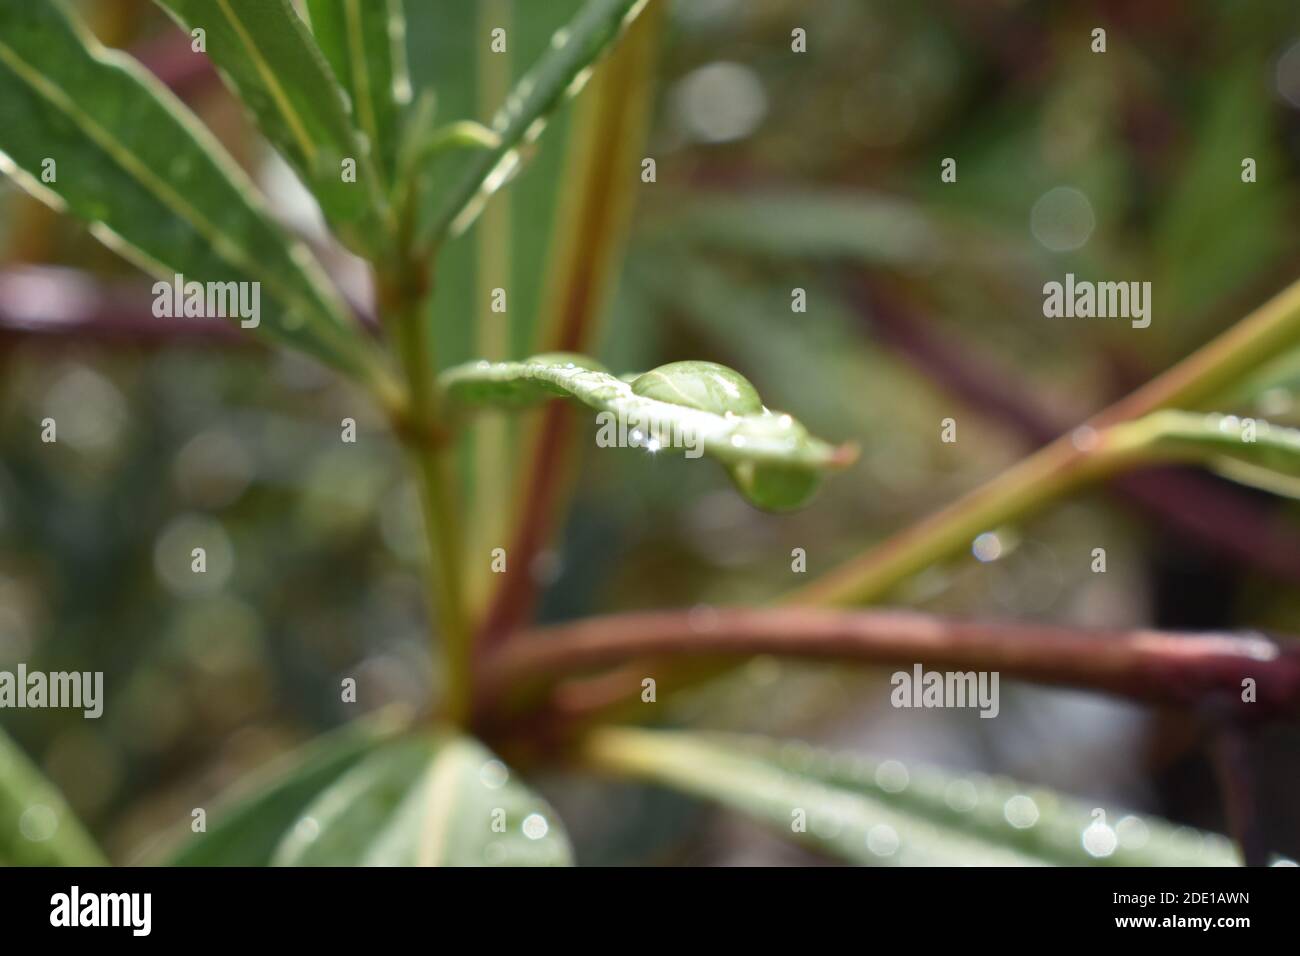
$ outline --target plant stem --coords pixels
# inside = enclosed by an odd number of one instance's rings
[[[903,581],[945,557],[969,547],[974,538],[1014,517],[1024,515],[1082,482],[1084,457],[1065,437],[1017,464],[991,481],[884,542],[859,559],[850,562],[783,598],[783,604],[824,605],[872,602]]]
[[[1014,368],[977,351],[970,340],[954,342],[921,311],[912,309],[875,277],[856,279],[858,313],[875,341],[884,341],[953,398],[1037,448],[1049,443],[1065,429],[1043,406],[1038,395],[1018,383]],[[1293,585],[1300,585],[1300,535],[1277,525],[1267,507],[1254,496],[1228,488],[1221,482],[1189,470],[1164,467],[1131,472],[1108,482],[1108,489],[1124,501],[1136,514],[1159,525],[1206,552],[1223,554]]]
[[[807,604],[867,603],[876,600],[905,579],[968,545],[976,535],[1028,512],[1092,476],[1095,461],[1084,443],[1076,442],[1077,430],[1061,437],[960,500],[810,584],[787,595],[784,603]],[[1205,346],[1135,392],[1094,416],[1086,425],[1095,432],[1164,408],[1192,408],[1211,398],[1252,369],[1300,341],[1300,282],[1296,282]]]
[[[1255,634],[1161,632],[1149,630],[1088,630],[1044,624],[963,621],[917,612],[888,610],[854,611],[789,607],[760,609],[718,608],[703,614],[684,611],[641,612],[588,619],[526,632],[503,646],[484,662],[480,686],[488,692],[550,684],[564,678],[635,660],[692,658],[703,662],[760,654],[881,665],[922,665],[928,668],[997,671],[1012,677],[1103,692],[1159,705],[1197,707],[1213,697],[1242,721],[1300,714],[1300,645]],[[624,671],[628,683],[623,696],[635,696],[648,669]],[[1240,699],[1243,678],[1256,681],[1257,700],[1248,704]],[[583,716],[580,706],[562,716]]]
[[[431,583],[447,675],[447,718],[461,725],[468,719],[470,708],[470,631],[465,606],[460,564],[462,555],[458,513],[446,439],[441,430],[436,391],[431,374],[433,359],[426,329],[427,293],[398,294],[394,317],[400,353],[409,393],[408,423],[400,430],[416,471],[429,553]]]

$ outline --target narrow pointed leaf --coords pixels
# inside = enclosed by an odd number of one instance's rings
[[[104,857],[93,840],[85,831],[59,792],[4,733],[0,731],[0,866],[97,866],[105,863]]]
[[[1237,854],[1228,838],[1112,807],[1086,803],[1041,787],[977,773],[960,774],[922,765],[905,765],[897,760],[872,758],[761,737],[717,735],[717,743],[791,773],[870,797],[897,809],[998,845],[1061,865],[1170,866],[1238,866]]]
[[[538,355],[523,362],[471,363],[448,370],[439,379],[451,399],[466,405],[493,404],[522,407],[556,395],[569,397],[610,416],[600,421],[613,440],[640,445],[652,451],[676,449],[690,455],[703,451],[725,464],[741,492],[756,505],[777,510],[800,506],[810,497],[822,472],[847,466],[855,455],[850,447],[834,446],[812,436],[791,416],[765,409],[752,385],[736,372],[710,362],[679,362],[633,377],[617,378],[580,355]]]
[[[402,0],[307,0],[306,6],[313,36],[349,97],[353,124],[365,138],[387,184],[392,185],[395,176],[401,113],[410,100],[411,89],[406,60],[405,16]]]
[[[551,48],[513,89],[491,124],[501,141],[493,148],[480,153],[449,190],[438,194],[420,234],[425,241],[437,242],[448,234],[460,234],[472,223],[488,198],[515,173],[521,161],[521,150],[539,138],[550,115],[569,95],[575,95],[582,87],[594,64],[611,48],[625,27],[639,14],[649,0],[589,0],[569,24],[554,34]]]
[[[775,833],[820,852],[860,865],[951,865],[1030,866],[1047,864],[1043,859],[989,843],[903,812],[869,796],[793,773],[722,746],[701,735],[610,728],[593,733],[587,743],[587,754],[598,766],[635,776],[715,802],[751,817]]]
[[[931,267],[949,252],[950,242],[916,204],[888,196],[859,191],[757,191],[749,193],[706,192],[701,190],[689,193],[662,209],[651,212],[640,235],[643,241],[660,242],[678,251],[684,245],[705,249],[715,249],[778,260],[788,265],[791,260],[810,259],[840,260],[874,266]]]
[[[1266,421],[1230,416],[1173,411],[1163,411],[1105,430],[1099,453],[1139,461],[1168,460],[1200,463],[1230,479],[1292,497],[1300,497],[1300,430],[1271,424]]]
[[[62,0],[45,3],[0,1],[0,168],[36,197],[87,222],[96,237],[156,277],[169,282],[180,272],[189,281],[258,283],[261,316],[255,332],[275,342],[300,349],[347,372],[378,382],[384,378],[372,346],[348,319],[343,305],[304,246],[290,239],[271,221],[250,182],[201,123],[132,58],[105,49],[69,14]]]
[[[973,775],[948,775],[937,771],[816,750],[805,745],[757,738],[621,729],[599,730],[588,739],[587,754],[597,766],[641,777],[715,801],[750,816],[792,840],[854,863],[898,865],[1237,865],[1236,855],[1227,839],[1151,819],[1119,814],[1059,797],[1046,790]]]
[[[291,827],[314,798],[362,760],[396,729],[399,720],[383,713],[372,719],[358,721],[312,742],[241,785],[238,793],[226,798],[208,814],[208,829],[185,842],[169,861],[172,866],[260,866],[269,864],[286,830]]]
[[[277,865],[488,866],[551,866],[571,863],[571,850],[552,810],[538,797],[511,777],[506,767],[476,741],[458,736],[431,735],[402,739],[376,751],[317,797],[287,832],[274,855]]]
[[[269,141],[289,162],[318,199],[325,214],[349,244],[360,249],[377,249],[385,231],[383,190],[369,143],[356,135],[349,117],[348,102],[336,77],[289,0],[157,0],[187,28],[206,31],[206,51],[232,89],[244,103]],[[344,161],[355,162],[355,177],[345,178]]]

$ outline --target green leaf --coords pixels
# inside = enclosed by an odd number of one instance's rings
[[[411,97],[410,79],[407,71],[405,15],[402,0],[307,0],[307,9],[313,36],[348,95],[354,124],[365,137],[387,183],[394,184],[402,114]]]
[[[273,859],[277,865],[482,866],[551,866],[571,864],[571,850],[554,814],[541,799],[515,780],[503,764],[473,739],[454,736],[433,735],[404,738],[374,752],[316,798],[282,839]]]
[[[186,842],[168,862],[176,866],[251,866],[268,864],[285,831],[296,821],[309,803],[321,792],[358,763],[396,729],[400,721],[394,716],[382,714],[357,722],[319,738],[237,787],[239,792],[209,814],[209,828]]]
[[[351,125],[346,97],[308,30],[288,0],[157,0],[187,29],[204,29],[207,53],[274,147],[283,155],[320,202],[323,212],[349,246],[362,251],[382,250],[388,234],[384,195],[371,151],[372,144],[359,138]],[[344,162],[355,162],[355,182],[344,179]]]
[[[1292,497],[1300,497],[1300,430],[1274,425],[1264,420],[1169,410],[1158,412],[1137,420],[1111,427],[1103,432],[1098,454],[1143,463],[1158,460],[1200,463],[1232,480]]]
[[[732,194],[694,191],[649,216],[639,238],[664,243],[676,250],[685,245],[776,259],[786,263],[799,259],[838,260],[881,266],[931,267],[949,252],[948,243],[914,203],[862,191],[791,191]]]
[[[1041,787],[977,773],[961,774],[920,765],[906,766],[898,760],[877,759],[762,738],[722,736],[720,742],[781,769],[874,798],[897,809],[999,845],[1061,865],[1168,866],[1236,866],[1239,862],[1235,848],[1226,837],[1109,807],[1098,807]]]
[[[101,47],[81,24],[70,19],[63,2],[31,3],[1,0],[0,17],[0,168],[43,202],[85,220],[96,237],[156,277],[170,283],[179,272],[189,281],[260,283],[261,317],[256,332],[275,342],[303,350],[378,387],[386,387],[386,375],[372,345],[365,339],[305,247],[289,238],[270,219],[247,177],[199,122],[135,60]]]
[[[665,449],[681,450],[691,458],[704,451],[724,464],[742,493],[758,507],[780,510],[802,506],[812,494],[823,471],[844,467],[854,459],[852,448],[832,445],[813,437],[793,417],[764,408],[753,385],[731,369],[709,362],[677,362],[634,377],[616,378],[581,355],[554,354],[535,356],[523,362],[476,362],[449,369],[439,381],[451,399],[465,405],[495,404],[513,406],[532,404],[556,395],[571,397],[602,413],[600,444],[635,444],[653,451]]]
[[[549,50],[512,91],[492,122],[492,129],[501,137],[498,145],[477,155],[469,167],[447,191],[438,195],[420,233],[422,241],[437,243],[448,234],[459,235],[472,223],[492,194],[514,175],[522,160],[521,150],[538,139],[551,113],[567,98],[580,91],[595,64],[617,40],[622,31],[641,11],[650,0],[589,0],[568,26],[555,33]]]
[[[728,735],[669,733],[619,728],[597,731],[589,738],[586,753],[597,766],[642,777],[722,804],[752,817],[795,841],[854,863],[902,865],[1238,865],[1231,842],[1220,836],[1062,798],[1047,790],[974,774],[959,775],[815,749],[804,744]]]
[[[98,866],[106,862],[92,838],[87,834],[59,792],[39,771],[11,739],[0,731],[0,866]]]

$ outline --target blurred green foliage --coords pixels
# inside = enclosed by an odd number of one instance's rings
[[[801,514],[773,518],[747,508],[719,471],[596,448],[584,432],[575,507],[554,547],[536,564],[548,620],[611,609],[761,601],[791,586],[790,549],[805,547],[812,577],[996,473],[1030,447],[1023,433],[969,406],[887,340],[854,290],[862,276],[921,317],[937,337],[1065,428],[1211,337],[1300,271],[1300,109],[1300,12],[1291,0],[1131,4],[691,0],[676,4],[666,34],[650,154],[658,181],[639,187],[633,245],[607,313],[599,358],[619,371],[702,357],[739,369],[774,407],[794,410],[813,432],[860,444],[862,460]],[[102,671],[113,705],[97,723],[57,710],[4,712],[4,727],[35,757],[116,861],[136,859],[226,785],[295,742],[394,700],[421,706],[435,693],[419,581],[418,510],[378,412],[356,392],[300,359],[200,343],[101,346],[0,332],[0,665]],[[1213,828],[1223,822],[1185,734],[1126,709],[1023,689],[993,729],[957,716],[902,724],[881,709],[880,677],[757,661],[723,685],[681,701],[674,718],[725,728],[816,732],[834,739],[1032,778],[1084,796],[1116,798]],[[941,611],[1133,625],[1157,618],[1168,561],[1218,603],[1186,626],[1253,626],[1300,632],[1300,588],[1200,554],[1098,492],[1073,501],[1016,530],[999,562],[957,561],[915,579],[899,598]],[[445,365],[478,354],[466,333],[498,266],[509,271],[512,325],[497,341],[508,355],[526,352],[542,297],[565,115],[501,203],[509,217],[484,221],[442,253],[437,302]],[[732,842],[701,843],[680,800],[627,789],[597,804],[581,782],[553,780],[547,795],[591,820],[570,828],[580,861],[728,859]],[[439,120],[487,116],[478,86],[496,81],[473,63],[462,40],[475,26],[435,24],[411,2],[410,63],[416,82],[437,82]],[[5,184],[0,215],[5,264],[57,261],[122,279],[133,271]],[[1153,281],[1153,326],[1043,319],[1041,285],[1070,271],[1081,277]],[[1278,730],[1257,746],[1264,816],[1287,853],[1300,849],[1295,736]],[[163,41],[167,19],[142,0],[88,0],[83,4],[107,42],[130,49]],[[263,152],[218,88],[203,88],[191,102],[259,177]],[[1221,410],[1300,424],[1294,373],[1265,390],[1226,398]],[[199,536],[209,544],[204,584],[168,578],[166,555]],[[944,416],[961,420],[956,454],[933,439]],[[1300,535],[1295,504],[1271,505],[1277,526]],[[1085,557],[1094,545],[1108,548],[1111,572],[1094,576]],[[339,703],[341,677],[358,678],[359,705]],[[358,420],[358,446],[339,445],[339,421]],[[40,443],[40,420],[58,418],[59,443]],[[790,54],[791,28],[807,29],[808,54]],[[1108,52],[1089,52],[1089,31],[1107,27]],[[957,157],[958,182],[940,183],[942,158]],[[505,262],[491,258],[506,227],[514,243]],[[1240,162],[1255,158],[1259,182],[1242,184]],[[790,312],[794,286],[807,290],[807,313]]]

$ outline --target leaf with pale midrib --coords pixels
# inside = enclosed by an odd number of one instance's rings
[[[96,237],[159,279],[171,280],[177,272],[197,282],[261,282],[261,318],[256,333],[277,343],[299,349],[356,376],[374,381],[384,378],[375,349],[360,333],[309,252],[272,222],[246,176],[194,116],[132,58],[102,48],[80,23],[69,18],[61,1],[36,3],[2,0],[0,10],[0,166],[34,196],[87,222]],[[45,159],[55,159],[56,180],[46,183],[41,179]]]
[[[862,191],[758,190],[742,193],[698,190],[680,195],[648,213],[640,238],[676,250],[686,247],[752,255],[788,265],[791,261],[808,260],[840,261],[879,267],[933,268],[950,252],[951,241],[915,204],[889,196]]]
[[[313,36],[348,95],[354,125],[365,137],[390,189],[394,181],[401,115],[410,97],[410,83],[406,66],[404,9],[401,0],[307,0],[306,7]]]
[[[1061,865],[1160,866],[1237,866],[1237,854],[1227,838],[1175,825],[1152,816],[1132,814],[1113,807],[1103,807],[1100,817],[1095,806],[1042,787],[978,773],[960,773],[753,736],[710,735],[719,745],[762,760],[785,771],[866,796],[890,806],[998,845]],[[1017,814],[1007,806],[1011,800],[1032,801],[1033,824],[1017,826],[1010,821]],[[1031,815],[1025,812],[1017,821],[1024,825]]]
[[[555,34],[551,48],[517,84],[491,124],[500,137],[499,145],[478,155],[450,189],[436,194],[419,232],[423,241],[438,242],[449,233],[460,234],[474,221],[483,204],[512,174],[521,161],[520,150],[538,138],[550,114],[570,95],[580,89],[587,72],[615,43],[623,29],[650,0],[589,0],[569,24]]]
[[[396,729],[401,720],[382,712],[325,735],[277,761],[274,765],[238,784],[238,793],[224,800],[208,814],[208,830],[190,837],[169,860],[171,866],[267,866],[284,833],[318,794],[363,759]]]
[[[201,28],[206,31],[206,52],[255,119],[260,129],[309,187],[341,238],[360,251],[385,250],[388,236],[386,201],[370,146],[356,135],[351,123],[343,90],[301,18],[294,12],[288,0],[156,0],[188,29]],[[356,162],[356,182],[348,182],[342,177],[345,158]]]
[[[522,784],[483,746],[470,738],[438,733],[404,738],[378,749],[324,790],[289,828],[274,855],[276,865],[301,866],[362,865],[391,866],[554,866],[571,864],[571,849],[552,809]]]
[[[1117,830],[1088,835],[1088,827],[1112,827],[1124,817],[1112,812],[1099,820],[1090,807],[1044,790],[974,775],[946,775],[933,769],[890,767],[853,755],[816,750],[800,743],[752,737],[607,728],[591,733],[584,748],[592,764],[713,800],[758,820],[779,835],[852,863],[886,865],[1110,865],[1233,866],[1239,862],[1229,840],[1143,817],[1141,845],[1123,846]],[[1033,802],[1021,812],[1007,803],[1017,796]]]

